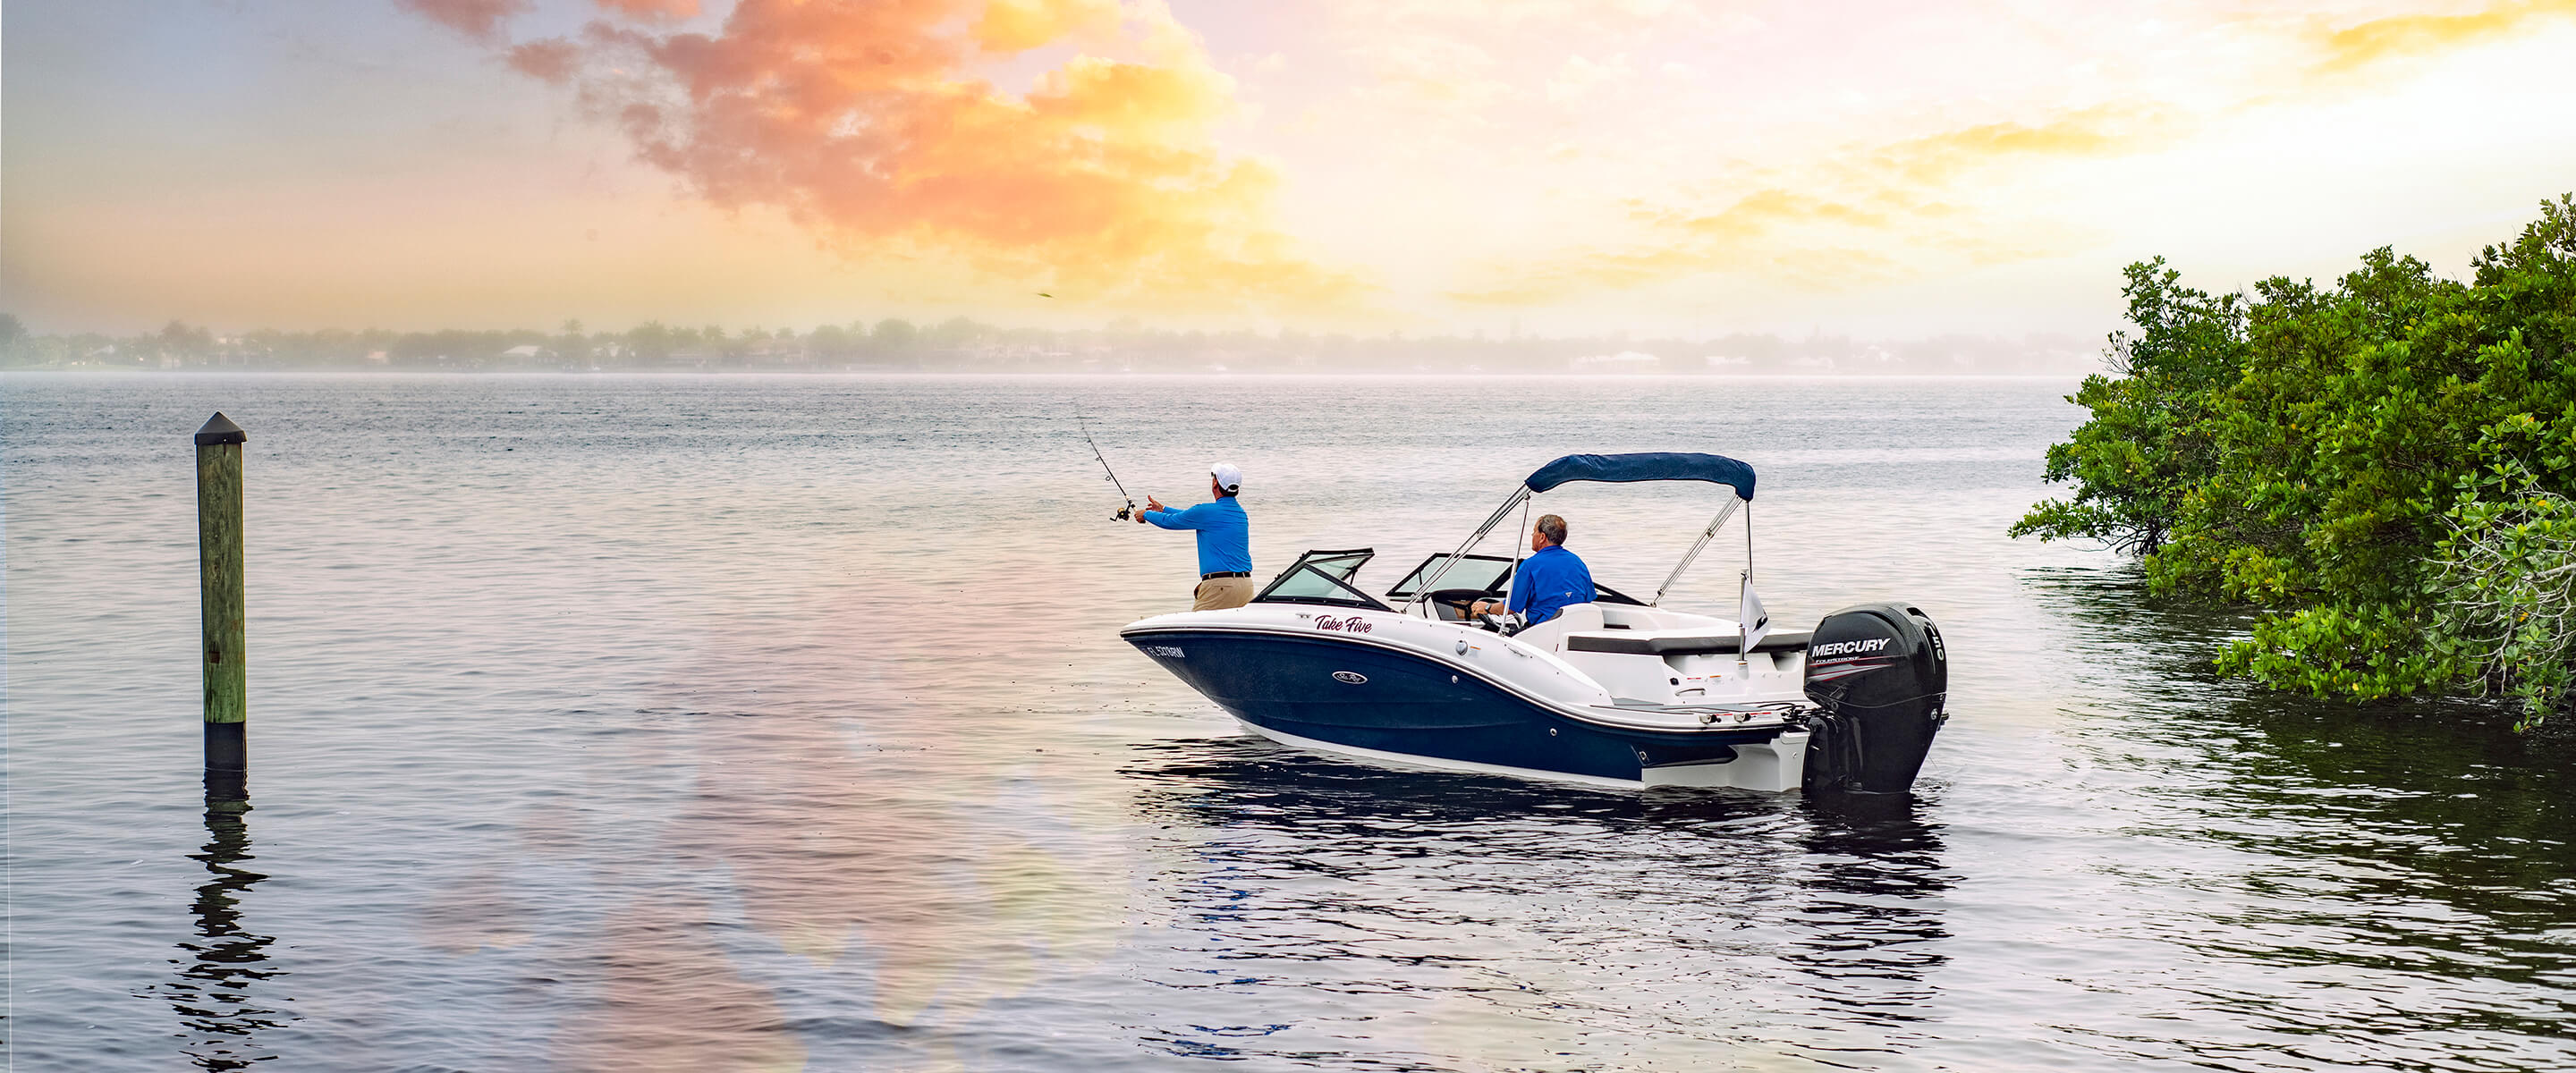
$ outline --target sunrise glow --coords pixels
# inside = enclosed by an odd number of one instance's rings
[[[2288,268],[2328,276],[2387,241],[2452,271],[2576,181],[2576,0],[2283,4],[2128,2],[2050,6],[1405,0],[1278,5],[1106,0],[597,0],[401,0],[295,7],[105,3],[11,5],[6,26],[5,226],[0,265],[9,308],[36,330],[128,329],[176,318],[222,326],[546,327],[568,318],[803,326],[894,314],[1078,327],[1125,317],[1178,326],[1394,331],[2094,331],[2116,321],[2119,265],[2159,254],[2222,288]]]

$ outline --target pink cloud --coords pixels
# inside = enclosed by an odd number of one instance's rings
[[[502,23],[534,6],[531,0],[397,0],[398,6],[413,11],[479,42],[492,43],[499,41]]]
[[[581,49],[575,43],[560,39],[544,39],[520,44],[509,49],[504,58],[512,69],[547,82],[560,83],[568,81],[578,68],[582,58]]]
[[[639,19],[676,21],[695,17],[700,11],[698,0],[595,0],[601,9]]]

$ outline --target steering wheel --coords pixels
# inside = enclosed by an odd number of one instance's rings
[[[1431,602],[1451,609],[1457,614],[1453,621],[1472,622],[1470,613],[1476,600],[1491,598],[1491,594],[1482,589],[1451,589],[1433,590],[1429,597]]]

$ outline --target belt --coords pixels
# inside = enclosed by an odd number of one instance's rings
[[[1249,571],[1221,571],[1201,574],[1202,581],[1223,578],[1236,578],[1249,577]]]

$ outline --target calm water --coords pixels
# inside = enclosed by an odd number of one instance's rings
[[[2145,606],[2116,560],[2000,536],[2033,498],[2043,447],[2079,419],[2052,381],[151,377],[11,375],[0,386],[6,518],[9,1058],[18,1070],[294,1069],[943,1070],[1162,1068],[1531,1070],[1891,1068],[2543,1069],[2576,1067],[2576,750],[2461,706],[2324,709],[2210,680],[2198,658],[2231,621]],[[1186,605],[1194,574],[1187,536],[1109,523],[1115,500],[1068,421],[1078,404],[1132,488],[1191,502],[1213,457],[1241,463],[1264,570],[1308,547],[1377,546],[1376,584],[1458,538],[1536,464],[1571,450],[1716,449],[1761,470],[1756,552],[1764,597],[1785,624],[1868,598],[1905,597],[1940,618],[1953,652],[1953,710],[1915,801],[1864,810],[1705,791],[1620,794],[1355,766],[1262,744],[1115,638],[1118,625]],[[253,809],[208,812],[200,787],[191,431],[218,407],[249,428]],[[1707,489],[1580,486],[1548,498],[1604,582],[1649,592],[1715,505]],[[1673,602],[1711,610],[1731,594],[1741,543],[1721,543]]]

